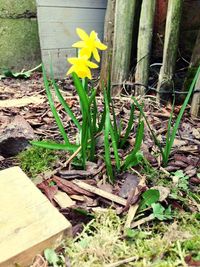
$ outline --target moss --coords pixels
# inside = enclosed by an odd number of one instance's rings
[[[122,233],[124,223],[124,219],[121,219],[111,210],[106,213],[98,214],[96,218],[91,223],[87,225],[82,233],[74,240],[68,240],[66,246],[65,253],[70,259],[71,266],[101,267],[121,260],[135,256],[135,261],[119,266],[127,266],[144,267],[148,266],[161,267],[167,267],[182,266],[186,265],[184,261],[185,256],[190,255],[198,260],[200,248],[200,238],[199,233],[200,229],[199,222],[194,213],[193,215],[185,213],[178,215],[175,222],[171,225],[161,222],[157,222],[155,221],[153,225],[144,225],[140,230],[135,229],[133,237],[126,239]]]
[[[25,173],[31,178],[34,178],[39,174],[48,170],[52,168],[52,165],[57,159],[56,153],[51,150],[46,149],[38,147],[31,147],[26,150],[22,152],[18,155],[18,158],[20,162],[20,166]]]
[[[27,16],[29,13],[32,17],[35,16],[36,16],[36,4],[35,0],[1,0],[0,3],[0,18],[17,18],[20,16]]]
[[[40,51],[38,31],[37,21],[34,19],[0,19],[0,37],[1,35],[0,42],[0,69],[6,67],[13,69],[18,70],[18,71],[24,68],[28,69],[34,67],[40,63]]]

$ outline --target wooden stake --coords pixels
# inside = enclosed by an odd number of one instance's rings
[[[168,100],[170,96],[171,92],[173,88],[173,76],[175,68],[177,52],[179,36],[179,32],[181,17],[182,10],[183,0],[169,0],[168,5],[167,17],[165,33],[164,47],[163,58],[163,64],[160,71],[158,86],[159,93],[157,97],[158,102],[159,101],[164,100]]]
[[[151,50],[153,33],[153,24],[154,20],[155,8],[156,1],[154,0],[148,1],[150,0],[143,0],[142,5],[140,18],[139,33],[138,38],[137,59],[137,66],[135,78],[136,83],[139,83],[144,86],[136,86],[135,91],[135,95],[140,95],[145,93],[145,89],[148,84],[149,72],[149,63]]]
[[[110,71],[112,67],[111,65],[112,61],[113,42],[114,30],[114,22],[115,6],[116,0],[108,0],[105,18],[104,29],[104,44],[106,44],[108,48],[103,52],[102,56],[102,60],[100,78],[100,89],[102,85],[102,82],[105,83],[107,82],[108,72],[109,71]]]
[[[123,81],[128,78],[131,53],[132,45],[132,36],[134,16],[135,14],[136,0],[116,0],[115,16],[114,37],[113,51],[112,66],[112,79],[113,85],[112,95],[117,95],[120,91]]]
[[[200,116],[200,75],[199,75],[194,91],[193,97],[192,99],[191,108],[190,110],[191,116],[195,118],[195,117]],[[196,93],[195,90],[198,90]]]
[[[189,68],[188,69],[187,76],[183,86],[183,91],[188,91],[188,89],[191,84],[197,70],[200,64],[200,29],[198,33],[198,34],[194,47],[191,59]],[[200,92],[194,92],[191,105],[191,109],[190,111],[192,116],[195,117],[200,116]],[[200,77],[199,77],[196,84],[195,89],[196,90],[200,88]]]

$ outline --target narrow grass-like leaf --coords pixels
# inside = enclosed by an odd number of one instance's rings
[[[104,107],[102,115],[99,123],[98,132],[101,132],[105,124],[106,115],[106,111],[105,102],[104,103]],[[106,89],[104,85],[104,82],[102,82],[102,85],[103,93]]]
[[[115,112],[114,105],[112,99],[112,97],[110,101],[111,105],[113,118],[113,123],[114,127],[113,128],[115,137],[117,144],[118,147],[119,137],[120,137],[119,134],[117,124],[117,120]]]
[[[64,99],[60,91],[58,86],[55,81],[53,71],[52,62],[50,67],[51,73],[51,80],[56,94],[59,100],[66,112],[70,117],[79,130],[81,130],[81,126],[80,124],[74,115],[72,111],[69,106]]]
[[[133,100],[135,104],[144,118],[147,125],[154,141],[155,143],[158,147],[161,153],[163,159],[165,157],[164,152],[160,143],[151,127],[145,114],[142,107],[141,106],[138,102],[135,97],[132,97]]]
[[[167,160],[167,158],[166,157],[168,152],[170,139],[172,124],[172,120],[174,111],[175,101],[175,97],[173,98],[172,109],[170,115],[169,121],[168,122],[167,131],[166,138],[166,142],[164,150],[164,155],[163,162],[166,162]]]
[[[111,136],[112,144],[112,145],[114,153],[116,164],[117,169],[119,172],[120,168],[120,160],[119,158],[117,145],[118,141],[116,136],[114,132],[115,131],[112,125],[110,118],[110,114],[108,98],[106,91],[104,91],[104,99],[106,107],[106,114],[108,115],[107,120],[109,120],[109,125],[110,123],[109,130]]]
[[[49,83],[47,78],[46,73],[44,66],[45,65],[42,65],[43,75],[44,83],[47,96],[50,107],[54,117],[57,125],[64,140],[66,144],[67,145],[71,144],[70,143],[66,133],[64,127],[60,118],[55,107],[52,95],[49,87]]]
[[[116,136],[115,136],[113,127],[110,121],[110,132],[112,143],[112,145],[114,153],[116,165],[118,171],[120,171],[120,160],[118,152],[117,143]]]
[[[189,101],[193,91],[195,85],[199,75],[200,75],[200,65],[199,67],[194,78],[190,87],[187,95],[182,106],[172,131],[171,134],[170,140],[167,147],[166,146],[164,151],[165,157],[165,161],[163,163],[165,167],[167,164],[171,149],[174,142],[175,137],[179,126],[183,115]]]
[[[141,121],[139,124],[136,136],[135,144],[134,148],[126,158],[124,164],[123,168],[124,170],[128,168],[130,166],[131,162],[135,156],[138,151],[140,150],[144,134],[144,121]]]
[[[89,106],[92,104],[94,99],[95,99],[97,91],[96,89],[93,89],[90,97],[89,98]]]
[[[109,110],[107,110],[107,106],[105,107],[106,109],[105,123],[104,132],[104,138],[105,156],[105,160],[107,172],[108,178],[110,183],[113,183],[114,181],[113,171],[111,162],[110,151],[109,135],[110,129],[110,117]],[[106,97],[106,92],[104,89],[104,100]]]
[[[126,142],[128,138],[133,125],[134,115],[135,107],[132,103],[131,108],[130,115],[127,128],[124,136],[120,143],[120,148],[124,148],[123,147]]]
[[[95,135],[97,131],[97,125],[96,127],[97,119],[97,108],[96,99],[94,98],[92,107],[91,111],[92,109],[91,120],[92,118],[91,125],[91,131],[90,135],[91,143],[90,141],[91,146],[90,151],[90,160],[93,161],[94,161],[95,156],[96,140]]]
[[[58,144],[45,141],[31,141],[30,143],[33,145],[44,148],[56,150],[65,150],[74,152],[75,151],[79,148],[79,146],[71,144],[65,145],[67,144]]]
[[[78,94],[79,96],[80,101],[82,110],[82,113],[86,113],[86,115],[89,111],[88,108],[89,104],[88,101],[88,97],[85,91],[79,78],[76,73],[72,73],[72,76],[74,83],[75,86]]]
[[[89,102],[88,97],[84,88],[79,78],[76,73],[72,73],[73,80],[78,94],[79,96],[82,114],[82,122],[81,141],[81,150],[83,165],[84,169],[86,165],[87,151],[88,142],[91,124],[89,120],[90,116],[89,109]]]

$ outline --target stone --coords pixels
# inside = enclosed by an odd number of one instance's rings
[[[1,121],[3,121],[2,125],[0,127],[0,155],[4,157],[8,157],[17,155],[20,152],[25,149],[28,145],[30,140],[32,140],[35,138],[33,129],[32,128],[26,120],[21,116],[16,116],[11,118],[5,117],[1,118]]]

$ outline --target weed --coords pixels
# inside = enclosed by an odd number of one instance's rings
[[[34,146],[33,146],[22,152],[18,155],[19,161],[20,161],[20,165],[22,169],[30,178],[34,178],[39,174],[51,168],[51,164],[56,161],[57,157],[57,155],[51,150]]]

